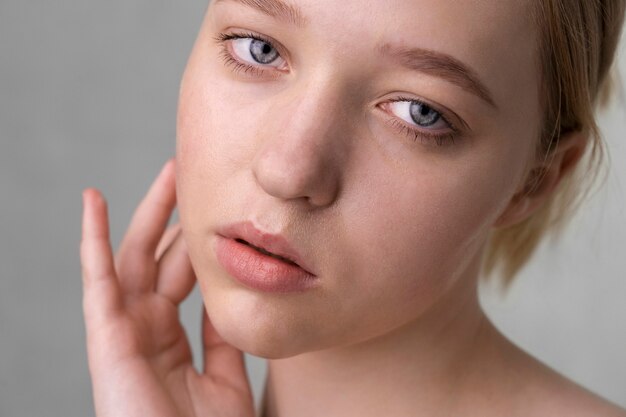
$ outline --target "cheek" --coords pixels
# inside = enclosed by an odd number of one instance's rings
[[[181,89],[177,126],[177,154],[179,162],[194,172],[194,177],[204,182],[217,183],[230,179],[240,171],[249,170],[262,132],[267,129],[267,120],[272,120],[272,108],[267,105],[267,100],[249,92],[237,90],[242,88],[223,75],[216,67],[204,72],[191,69],[187,74],[188,80]]]
[[[469,263],[475,260],[491,226],[508,196],[513,170],[508,170],[500,157],[489,160],[467,161],[462,165],[450,165],[447,170],[437,169],[399,173],[388,173],[383,166],[360,173],[360,182],[369,186],[361,189],[361,196],[346,197],[346,202],[353,201],[355,205],[347,207],[349,241],[342,244],[349,263],[353,268],[351,278],[346,280],[346,288],[350,286],[363,288],[362,295],[375,294],[380,305],[386,305],[391,315],[397,314],[396,318],[418,313],[427,307],[463,274]],[[354,300],[354,311],[364,311],[363,305],[372,302],[364,298]],[[395,181],[382,181],[381,178],[396,178]]]
[[[220,163],[224,158],[218,158],[221,150],[219,146],[220,140],[228,131],[227,127],[230,121],[227,117],[229,113],[220,110],[218,97],[227,97],[223,92],[214,90],[221,88],[218,83],[212,84],[208,81],[212,78],[192,67],[187,69],[180,93],[178,106],[177,125],[177,155],[178,161],[184,167],[191,165],[199,167],[208,163]]]
[[[241,122],[241,112],[236,112],[239,107],[229,92],[228,83],[216,75],[215,71],[192,56],[181,85],[178,107],[176,144],[178,205],[182,221],[202,218],[207,209],[219,210],[221,196],[232,194],[233,179],[248,166],[246,161],[250,159],[251,155],[245,144],[250,138]]]

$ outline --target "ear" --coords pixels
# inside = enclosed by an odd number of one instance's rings
[[[514,195],[506,208],[494,224],[494,227],[508,227],[521,222],[532,215],[536,211],[548,200],[560,182],[576,165],[583,155],[589,138],[585,132],[572,131],[564,134],[559,139],[555,149],[544,160],[538,161],[530,170],[525,180],[520,188]]]

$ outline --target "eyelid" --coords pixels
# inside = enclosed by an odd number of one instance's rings
[[[455,144],[458,134],[452,131],[441,133],[434,133],[427,130],[413,128],[399,118],[398,117],[388,116],[386,119],[385,123],[393,127],[397,130],[416,141],[420,140],[424,145],[431,145],[434,141],[439,147],[447,144]]]

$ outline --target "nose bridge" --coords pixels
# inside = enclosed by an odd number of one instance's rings
[[[332,199],[340,180],[341,166],[345,165],[343,158],[347,157],[348,140],[345,136],[346,110],[345,95],[340,85],[330,72],[323,74],[319,72],[298,85],[294,84],[283,92],[281,97],[275,96],[274,101],[268,108],[267,125],[274,127],[264,133],[254,164],[255,175],[260,185],[269,193],[281,198],[307,197],[322,204],[324,200]]]
[[[305,141],[299,145],[316,142],[318,146],[331,139],[333,131],[341,130],[341,124],[347,120],[345,113],[348,108],[346,98],[338,81],[334,80],[331,74],[319,75],[309,80],[298,88],[291,89],[283,101],[282,111],[285,117],[281,117],[286,128],[284,133],[293,138],[299,138],[299,141]],[[332,141],[335,145],[339,145],[336,141]]]

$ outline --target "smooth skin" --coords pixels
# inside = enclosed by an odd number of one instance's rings
[[[182,79],[178,112],[176,163],[168,162],[137,210],[115,259],[110,249],[105,202],[93,188],[85,192],[82,255],[89,361],[98,416],[255,416],[241,351],[269,358],[264,412],[267,417],[414,416],[581,416],[623,417],[625,412],[564,378],[510,343],[487,319],[480,307],[476,290],[482,252],[490,230],[521,222],[545,203],[561,180],[578,162],[587,142],[583,132],[564,135],[548,160],[535,160],[534,151],[541,120],[539,78],[527,1],[478,0],[454,1],[391,0],[371,1],[365,9],[362,0],[292,0],[309,20],[307,28],[297,28],[229,0],[212,1]],[[248,219],[269,232],[283,234],[315,268],[319,286],[301,294],[278,295],[245,289],[222,269],[212,251],[217,226]],[[373,52],[380,41],[445,52],[470,66],[491,91],[497,107],[490,106],[466,90],[435,75],[408,72]],[[385,121],[399,118],[399,109],[388,104],[400,95],[436,103],[469,125],[452,146],[438,147],[411,140]],[[270,37],[279,47],[283,65],[263,68],[263,74],[236,71],[223,63],[216,36],[236,30]],[[204,319],[204,371],[194,371],[188,342],[178,320],[177,307],[191,289],[198,281],[209,320]],[[180,231],[165,228],[175,204],[180,214]],[[542,172],[542,183],[528,192],[527,179],[532,172]],[[229,53],[245,52],[245,42],[228,42]]]

